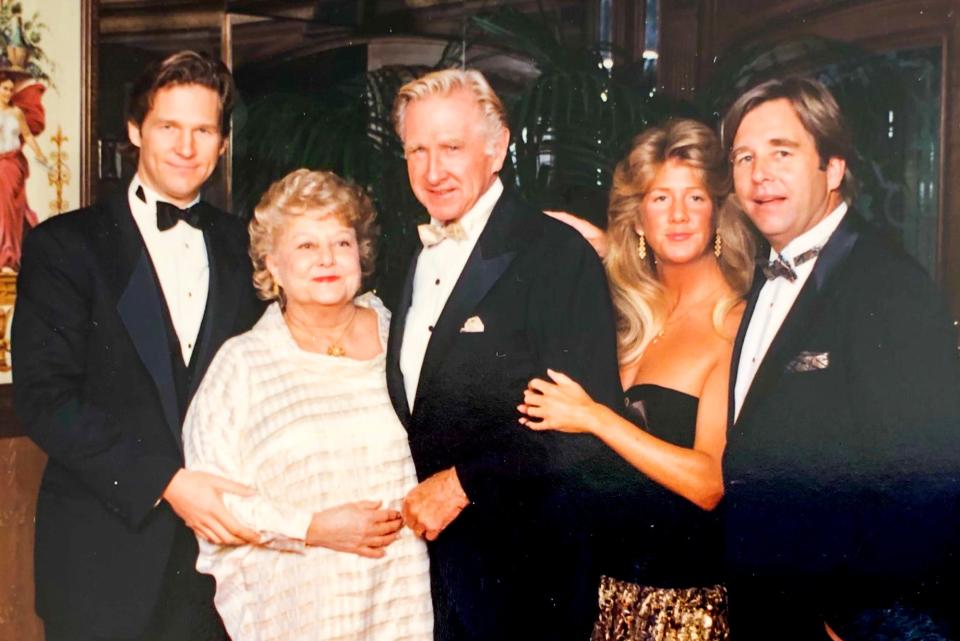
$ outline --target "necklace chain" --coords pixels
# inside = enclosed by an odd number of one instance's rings
[[[713,289],[706,295],[696,302],[691,304],[682,312],[678,314],[676,307],[672,310],[657,333],[651,340],[644,349],[639,358],[643,357],[652,345],[656,344],[665,333],[669,326],[688,316],[704,302],[712,298],[715,293],[721,288],[719,287]]]
[[[358,314],[359,310],[356,305],[352,305],[353,309],[352,315],[338,335],[335,339],[330,339],[330,343],[326,351],[327,355],[335,357],[342,357],[346,356],[346,350],[342,343],[343,340]],[[319,337],[303,325],[294,322],[306,331],[309,337],[314,344],[320,343],[320,337]]]

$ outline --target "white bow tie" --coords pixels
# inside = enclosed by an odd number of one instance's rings
[[[428,223],[418,225],[418,233],[421,241],[425,247],[431,247],[439,243],[448,238],[455,241],[461,241],[467,239],[466,231],[463,226],[458,220],[444,225],[437,225]]]

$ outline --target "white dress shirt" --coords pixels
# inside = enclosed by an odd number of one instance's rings
[[[189,364],[205,311],[209,286],[209,265],[203,232],[180,220],[170,229],[159,232],[156,222],[156,202],[163,199],[135,176],[128,189],[128,199],[131,211],[154,267],[175,330],[179,340],[184,363]],[[146,203],[136,195],[136,190],[141,187],[146,198]],[[200,200],[198,196],[190,205]]]
[[[412,300],[406,319],[399,364],[403,376],[408,405],[412,412],[424,357],[434,327],[474,247],[503,191],[503,185],[498,178],[459,221],[466,231],[466,239],[459,241],[448,239],[421,251],[414,276]],[[440,221],[432,220],[430,224],[443,225]]]
[[[793,282],[783,277],[769,280],[763,285],[745,335],[738,365],[735,392],[735,420],[739,416],[744,400],[767,351],[815,266],[818,256],[794,266],[793,258],[813,248],[823,246],[834,232],[847,212],[847,203],[842,203],[812,228],[795,238],[783,248],[779,255],[796,271],[797,277]],[[771,247],[770,260],[774,260],[778,254]]]

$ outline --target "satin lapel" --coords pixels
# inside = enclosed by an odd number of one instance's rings
[[[114,225],[117,247],[117,267],[115,284],[118,291],[117,311],[131,339],[140,358],[150,375],[157,389],[164,416],[177,443],[181,442],[178,408],[170,354],[160,292],[152,264],[138,229],[129,209],[124,190],[123,196],[111,201],[109,206]]]
[[[404,426],[408,425],[410,414],[403,375],[400,366],[400,354],[407,316],[412,300],[414,277],[421,249],[414,255],[408,270],[398,306],[392,317],[388,338],[387,355],[387,382],[388,390],[394,409]]]
[[[852,249],[859,235],[859,220],[854,213],[849,212],[824,247],[819,256],[810,277],[805,284],[769,348],[747,393],[739,418],[741,422],[766,390],[783,375],[787,363],[802,347],[801,339],[816,325],[824,305],[831,303],[824,294],[831,277],[842,264]]]
[[[415,398],[420,399],[428,390],[431,377],[436,370],[438,363],[478,304],[503,274],[517,255],[513,246],[511,229],[515,222],[514,217],[521,216],[523,212],[517,211],[510,205],[511,195],[505,192],[492,213],[444,307],[432,334],[425,354]]]
[[[756,307],[760,292],[766,280],[759,267],[755,272],[750,292],[747,298],[747,304],[742,317],[734,343],[728,392],[728,427],[734,423],[736,397],[735,392],[740,358],[747,329]]]
[[[242,272],[242,266],[239,261],[246,260],[246,255],[237,253],[235,248],[230,246],[228,234],[218,232],[215,215],[206,204],[200,203],[204,208],[200,213],[203,224],[205,245],[207,253],[209,269],[209,285],[203,325],[203,332],[198,346],[200,350],[196,364],[196,372],[189,392],[191,399],[218,347],[232,335],[241,296],[241,287],[247,285],[237,280],[237,274]]]

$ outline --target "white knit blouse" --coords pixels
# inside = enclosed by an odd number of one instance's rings
[[[432,640],[432,614],[426,546],[406,528],[380,560],[303,544],[312,513],[348,502],[376,499],[397,510],[405,493],[417,482],[405,431],[394,413],[385,384],[385,348],[390,315],[378,298],[368,293],[354,302],[377,311],[382,352],[371,360],[356,360],[307,352],[297,346],[276,304],[271,305],[252,330],[225,343],[214,359],[190,407],[183,430],[187,468],[217,474],[255,488],[256,496],[223,495],[226,505],[238,519],[261,533],[261,546],[216,546],[201,540],[197,570],[215,576],[217,584],[215,602],[233,641],[304,640]]]

